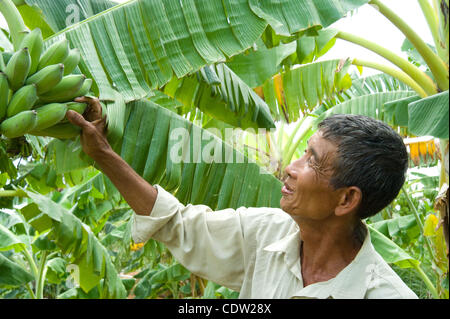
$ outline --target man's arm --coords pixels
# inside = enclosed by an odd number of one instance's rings
[[[117,154],[112,149],[106,138],[105,131],[105,120],[101,115],[101,106],[99,100],[84,97],[76,99],[77,102],[86,103],[89,105],[85,118],[76,112],[72,111],[67,111],[67,118],[73,124],[78,126],[82,129],[81,138],[81,142],[84,152],[94,160],[99,166],[101,170],[113,183],[136,214],[148,216],[152,210],[157,196],[157,190],[140,176]]]

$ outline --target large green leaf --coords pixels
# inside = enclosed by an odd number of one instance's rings
[[[84,224],[76,217],[60,204],[56,203],[49,198],[40,194],[30,191],[26,191],[33,203],[25,207],[22,211],[26,219],[35,227],[36,225],[33,221],[40,217],[44,217],[48,221],[44,224],[40,223],[38,229],[41,233],[45,229],[51,229],[49,236],[61,250],[63,254],[70,254],[72,263],[75,270],[75,279],[83,290],[87,292],[98,285],[103,278],[102,298],[122,298],[126,297],[126,291],[122,283],[107,251],[96,237],[88,226]],[[27,211],[23,210],[28,207]]]
[[[394,264],[402,268],[411,268],[420,264],[420,262],[412,257],[406,252],[396,244],[387,237],[377,230],[369,225],[368,226],[368,230],[369,228],[372,243],[376,251],[382,256],[384,260],[388,263]]]
[[[179,80],[174,78],[168,83],[164,89],[164,93],[183,103],[189,111],[196,107],[206,114],[213,118],[220,120],[233,126],[245,129],[250,127],[255,129],[260,128],[276,128],[271,116],[269,108],[265,102],[225,64],[218,64],[204,67],[199,73]]]
[[[408,117],[408,105],[411,103],[420,99],[419,95],[414,95],[408,97],[393,101],[385,103],[384,105],[385,115],[386,121],[396,126],[402,126],[407,127],[409,122]]]
[[[25,243],[17,236],[7,228],[1,224],[0,225],[0,251],[4,251],[13,249],[16,251],[20,251],[25,248]]]
[[[420,229],[417,223],[417,221],[414,215],[406,215],[390,219],[384,220],[370,224],[370,225],[381,233],[389,238],[392,238],[396,236],[401,236],[403,233],[407,235],[409,239],[415,239],[420,233]],[[396,240],[397,244],[399,242]]]
[[[350,77],[347,73],[348,67],[348,63],[338,59],[305,64],[283,72],[266,81],[263,87],[264,98],[270,109],[273,117],[278,120],[283,118],[288,122],[295,122],[300,116],[302,112],[311,111],[326,100],[333,98],[336,93],[348,88],[351,83]]]
[[[318,123],[325,118],[333,114],[356,114],[368,116],[382,121],[386,121],[384,107],[386,103],[415,95],[414,91],[394,91],[392,92],[388,92],[374,93],[353,98],[336,105],[331,108],[327,111],[321,114],[321,116],[315,121]]]
[[[255,1],[241,0],[182,0],[132,0],[102,12],[67,28],[61,33],[46,41],[48,45],[60,38],[66,37],[73,47],[79,47],[82,53],[81,71],[95,81],[94,89],[102,99],[114,99],[111,88],[117,88],[127,101],[141,98],[148,94],[149,89],[163,86],[175,75],[179,78],[195,72],[206,65],[222,61],[251,47],[263,33],[268,23],[273,23],[274,19],[288,26],[289,32],[296,32],[311,25],[327,26],[342,17],[347,12],[367,2],[367,0],[339,1],[321,0],[312,5],[300,0],[288,0],[267,4]],[[47,17],[60,21],[67,13],[59,7],[52,8],[45,9]],[[48,6],[49,1],[43,1],[41,7]],[[280,14],[280,10],[286,13],[286,19]],[[35,0],[38,5],[40,1]]]
[[[21,286],[33,280],[34,278],[33,276],[17,264],[7,258],[0,253],[0,287],[4,287],[8,288]]]
[[[226,65],[248,85],[252,88],[260,86],[268,79],[280,71],[282,61],[295,52],[296,48],[295,42],[287,44],[280,44],[279,46],[269,49],[266,48],[264,44],[260,44],[255,48],[251,49],[250,52],[246,52],[238,55],[226,62]]]
[[[249,0],[250,8],[260,17],[266,20],[277,33],[282,35],[289,36],[290,34],[316,26],[318,30],[319,28],[328,26],[342,17],[348,12],[366,4],[369,0],[317,0],[313,1],[305,0],[294,1],[278,0]]]
[[[409,104],[408,108],[409,122],[409,130],[416,135],[420,136],[429,135],[443,139],[449,139],[449,91],[447,91],[425,98]]]
[[[36,28],[40,28],[42,33],[43,38],[45,39],[53,35],[58,29],[52,29],[47,22],[43,14],[42,10],[35,6],[30,6],[25,4],[17,6],[19,12],[23,19],[26,26],[31,30]]]
[[[213,209],[221,209],[231,207],[236,208],[240,206],[260,206],[279,207],[279,202],[281,198],[281,182],[256,164],[249,161],[243,154],[236,151],[229,145],[213,134],[200,128],[172,112],[146,100],[139,100],[128,104],[130,112],[125,129],[120,154],[143,178],[152,184],[159,184],[172,193],[183,203],[204,204],[209,206]]]
[[[116,2],[107,0],[85,0],[81,1],[75,0],[60,0],[56,1],[52,0],[25,0],[26,5],[17,6],[23,16],[23,12],[30,12],[30,10],[35,10],[37,14],[41,14],[45,18],[45,22],[55,33],[75,23],[85,20],[85,19],[112,7],[118,4]],[[29,23],[27,23],[27,27],[33,27]]]

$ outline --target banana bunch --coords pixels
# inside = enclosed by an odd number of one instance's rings
[[[86,104],[71,102],[77,97],[88,94],[92,85],[92,79],[88,79],[82,74],[72,74],[78,65],[81,57],[79,49],[70,49],[67,39],[57,41],[44,51],[42,34],[40,29],[36,28],[25,36],[17,51],[11,54],[0,54],[0,133],[9,138],[14,138],[29,134],[40,136],[49,136],[64,139],[73,137],[79,134],[79,128],[69,123],[65,116],[67,110],[73,110],[81,114],[85,111]]]

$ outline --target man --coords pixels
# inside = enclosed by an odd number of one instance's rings
[[[163,242],[178,261],[195,274],[240,292],[240,298],[417,298],[373,248],[368,231],[362,220],[377,213],[395,198],[404,182],[407,165],[407,151],[400,136],[384,123],[363,116],[339,115],[330,117],[321,123],[318,130],[309,140],[305,154],[286,168],[286,178],[282,190],[281,209],[269,208],[252,208],[226,209],[214,212],[205,205],[184,205],[158,185],[154,187],[141,178],[131,167],[112,150],[104,135],[105,123],[101,116],[101,108],[97,99],[79,98],[79,102],[89,103],[89,111],[84,117],[70,110],[67,114],[69,121],[82,128],[81,140],[84,151],[97,162],[100,168],[111,180],[134,211],[133,239],[138,242],[144,242],[150,238]]]

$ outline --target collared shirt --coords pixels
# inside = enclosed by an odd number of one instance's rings
[[[413,291],[409,288],[373,248],[368,231],[360,250],[354,260],[333,278],[323,282],[318,282],[304,287],[301,272],[300,249],[301,240],[299,227],[291,217],[281,209],[271,208],[249,208],[227,209],[215,211],[204,205],[183,205],[176,198],[157,184],[158,195],[150,216],[134,215],[132,234],[135,242],[144,242],[151,238],[164,243],[178,261],[194,274],[239,292],[239,298],[342,298],[350,299],[375,298],[417,298]]]

